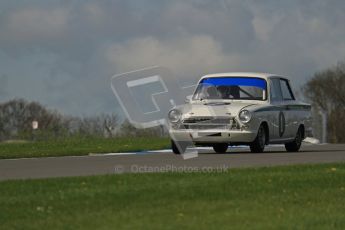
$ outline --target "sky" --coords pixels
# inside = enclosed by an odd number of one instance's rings
[[[177,77],[193,82],[204,74],[219,72],[250,71],[274,73],[289,76],[296,88],[300,88],[315,73],[345,60],[345,2],[341,0],[288,0],[267,0],[263,1],[247,0],[180,0],[115,0],[111,1],[71,0],[52,1],[38,0],[24,1],[2,0],[0,4],[0,103],[15,98],[24,98],[30,101],[36,101],[65,114],[83,116],[104,113],[121,113],[121,109],[111,89],[110,76],[151,66],[162,66],[170,68]]]

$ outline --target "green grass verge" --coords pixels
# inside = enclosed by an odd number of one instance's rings
[[[345,164],[324,164],[322,165],[290,166],[252,169],[234,169],[224,173],[169,173],[147,174],[128,174],[105,176],[0,182],[0,229],[146,229],[304,229],[345,229]]]
[[[50,141],[24,142],[0,143],[0,159],[16,158],[35,157],[60,156],[73,155],[86,155],[90,153],[124,152],[160,149],[169,147],[170,142],[168,138],[161,138],[150,137],[146,138],[128,138],[100,139],[94,138],[73,138],[64,140]]]

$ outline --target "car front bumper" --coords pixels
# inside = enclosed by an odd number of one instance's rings
[[[206,130],[176,129],[178,130],[171,129],[169,132],[171,138],[175,141],[191,141],[197,144],[210,143],[249,143],[254,141],[257,135],[257,131],[247,130],[234,130],[214,129]]]

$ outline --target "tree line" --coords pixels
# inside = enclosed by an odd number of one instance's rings
[[[112,138],[122,136],[132,137],[149,136],[161,136],[166,134],[161,127],[146,129],[137,129],[126,120],[121,122],[117,114],[103,114],[95,116],[84,117],[68,116],[62,114],[55,110],[51,110],[36,102],[32,102],[22,99],[16,99],[0,104],[0,141],[15,139],[22,139],[31,140],[29,139],[41,140],[67,138],[75,136],[80,137]],[[33,122],[37,122],[38,128],[34,130]]]
[[[337,65],[316,73],[314,75],[306,84],[303,89],[305,97],[312,103],[313,113],[313,125],[315,136],[320,139],[323,131],[321,126],[322,122],[321,116],[324,115],[326,120],[326,133],[327,131],[326,141],[330,143],[345,143],[345,69],[345,63],[340,61]]]

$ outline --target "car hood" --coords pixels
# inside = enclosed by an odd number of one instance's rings
[[[230,116],[234,117],[238,115],[238,114],[242,109],[247,107],[257,105],[252,103],[234,102],[229,103],[221,102],[204,102],[206,103],[190,104],[185,105],[182,109],[181,109],[184,116],[186,117],[195,116],[199,117],[200,116],[204,117],[207,116]]]

